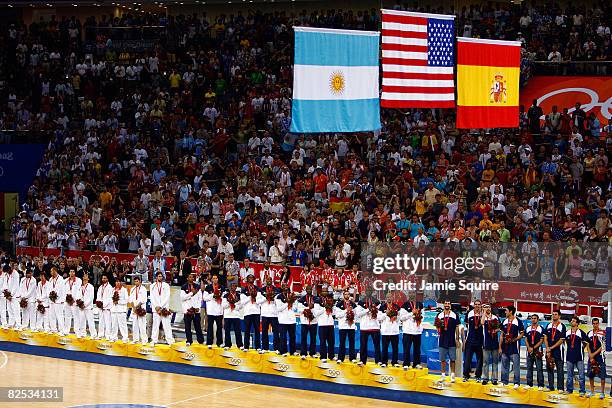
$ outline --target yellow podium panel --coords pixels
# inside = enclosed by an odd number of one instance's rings
[[[611,399],[600,400],[596,397],[582,398],[575,394],[569,396],[545,391],[539,391],[535,388],[514,390],[512,386],[484,385],[472,381],[464,383],[460,378],[454,383],[450,383],[448,376],[443,383],[438,375],[429,375],[427,369],[408,369],[389,367],[381,367],[371,362],[364,366],[348,363],[338,364],[334,361],[322,362],[318,359],[310,358],[303,360],[298,356],[283,356],[273,353],[260,354],[254,350],[244,351],[234,348],[227,350],[217,347],[209,349],[206,345],[194,344],[188,346],[183,342],[177,342],[171,346],[159,344],[154,346],[77,337],[73,335],[63,336],[26,330],[20,331],[0,328],[0,341],[20,343],[35,346],[42,346],[74,351],[83,351],[114,356],[128,357],[156,361],[172,362],[202,367],[211,367],[250,373],[258,373],[276,375],[290,378],[309,379],[348,385],[377,387],[395,391],[414,391],[458,398],[470,398],[507,403],[552,407],[607,408]]]

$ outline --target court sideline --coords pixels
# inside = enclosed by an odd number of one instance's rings
[[[0,376],[3,387],[33,387],[60,386],[64,388],[64,399],[63,403],[33,402],[2,403],[2,407],[13,408],[37,407],[54,408],[104,404],[136,404],[178,408],[186,408],[201,404],[209,406],[223,406],[227,408],[243,408],[248,405],[273,407],[324,406],[328,408],[347,408],[357,406],[374,406],[388,408],[416,408],[424,406],[340,395],[298,390],[168,373],[97,364],[2,351],[0,355]]]

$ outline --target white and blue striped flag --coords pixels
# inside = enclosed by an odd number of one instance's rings
[[[348,132],[370,131],[380,129],[379,72],[379,32],[360,31],[302,27],[295,27],[295,53],[291,132],[297,133]]]

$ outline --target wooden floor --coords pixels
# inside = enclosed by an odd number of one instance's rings
[[[256,407],[302,407],[349,408],[357,406],[372,406],[388,408],[414,408],[423,406],[362,398],[243,383],[104,365],[0,351],[0,387],[29,387],[62,386],[64,390],[64,401],[60,403],[30,403],[26,402],[10,403],[0,402],[2,408],[11,407],[19,408],[32,407],[50,408],[102,404],[136,404],[183,408],[198,406],[235,408]]]

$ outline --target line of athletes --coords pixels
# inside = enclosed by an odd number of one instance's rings
[[[601,390],[599,398],[604,400],[606,375],[605,354],[605,333],[600,327],[600,319],[592,318],[592,329],[587,334],[579,327],[580,321],[577,316],[571,317],[569,329],[560,321],[561,313],[559,309],[552,312],[552,321],[543,328],[536,313],[530,316],[530,324],[525,325],[516,315],[515,306],[509,306],[504,309],[505,319],[501,319],[493,314],[490,305],[483,305],[476,299],[472,309],[465,315],[464,326],[460,324],[458,315],[451,309],[451,302],[444,302],[444,310],[437,315],[435,324],[439,331],[439,352],[442,369],[441,380],[445,381],[447,364],[446,360],[450,360],[451,382],[455,381],[454,374],[457,347],[461,347],[463,354],[463,382],[470,380],[473,357],[477,360],[475,374],[476,380],[486,385],[490,380],[494,386],[498,384],[498,363],[501,359],[501,382],[504,387],[510,383],[510,369],[512,365],[512,388],[519,389],[521,382],[520,370],[521,362],[521,340],[525,341],[527,374],[524,388],[528,389],[534,386],[533,380],[534,366],[537,374],[537,388],[544,391],[544,365],[548,375],[548,387],[546,391],[555,391],[555,377],[558,394],[570,394],[574,392],[575,369],[578,373],[579,391],[580,397],[590,397],[595,394],[595,378],[599,377]],[[590,391],[586,393],[585,372],[590,380]],[[587,361],[586,372],[584,362],[586,356]],[[564,375],[568,376],[564,385]],[[465,335],[461,334],[465,326]],[[490,365],[493,371],[489,375]]]
[[[348,340],[348,357],[351,362],[362,365],[367,362],[369,339],[374,349],[375,363],[385,366],[389,363],[389,347],[391,347],[391,365],[399,367],[399,343],[401,330],[404,354],[403,369],[421,368],[422,303],[408,301],[400,306],[389,298],[381,303],[367,288],[363,296],[356,296],[353,291],[345,290],[339,300],[324,287],[318,294],[309,284],[301,294],[293,293],[285,282],[277,289],[269,275],[261,287],[256,286],[254,275],[248,275],[243,288],[234,283],[228,288],[220,284],[217,276],[213,276],[210,285],[197,285],[194,274],[190,274],[180,293],[187,345],[192,345],[194,328],[197,342],[204,344],[201,315],[206,312],[207,346],[232,347],[232,332],[239,349],[249,350],[251,346],[261,353],[269,351],[268,332],[273,332],[273,350],[284,355],[292,354],[319,358],[323,361],[334,360],[340,364],[345,360]],[[520,387],[520,339],[525,339],[527,350],[527,387],[533,386],[533,369],[535,365],[539,389],[544,387],[543,360],[545,355],[550,391],[555,390],[555,372],[558,391],[572,393],[574,384],[574,367],[578,370],[581,395],[585,395],[585,350],[588,355],[588,373],[591,380],[591,395],[594,391],[594,376],[601,379],[601,399],[605,388],[604,333],[599,326],[599,318],[592,319],[593,329],[587,334],[578,328],[579,318],[573,317],[569,330],[560,321],[560,311],[553,312],[552,321],[544,329],[539,323],[537,315],[531,316],[531,324],[525,328],[512,306],[505,308],[506,318],[502,321],[492,313],[490,306],[477,301],[466,315],[462,327],[459,317],[451,308],[451,302],[445,301],[443,310],[435,317],[443,381],[450,360],[450,380],[454,383],[456,349],[461,346],[464,356],[463,381],[470,380],[472,356],[477,356],[476,380],[497,385],[498,361],[502,363],[501,382],[508,385],[512,363],[514,388]],[[86,274],[81,281],[72,269],[67,280],[59,276],[56,268],[52,268],[49,281],[43,274],[37,283],[29,269],[21,280],[17,271],[5,266],[0,277],[0,319],[3,327],[25,328],[67,335],[73,326],[76,336],[84,337],[88,328],[90,337],[116,341],[120,333],[123,341],[129,341],[127,321],[129,303],[133,322],[132,342],[148,343],[146,306],[149,299],[152,312],[151,344],[158,343],[160,325],[168,344],[174,343],[170,322],[170,288],[160,271],[148,291],[137,276],[129,293],[119,279],[112,288],[105,275],[94,299],[94,289]],[[296,351],[296,316],[300,317],[301,351]],[[339,328],[339,355],[335,357],[334,320]],[[357,323],[360,335],[360,353],[358,361],[355,346]],[[99,326],[94,327],[93,308],[99,308]],[[567,383],[563,390],[564,364],[567,369]],[[320,352],[315,351],[318,333]],[[245,333],[241,329],[241,320],[245,320]]]

